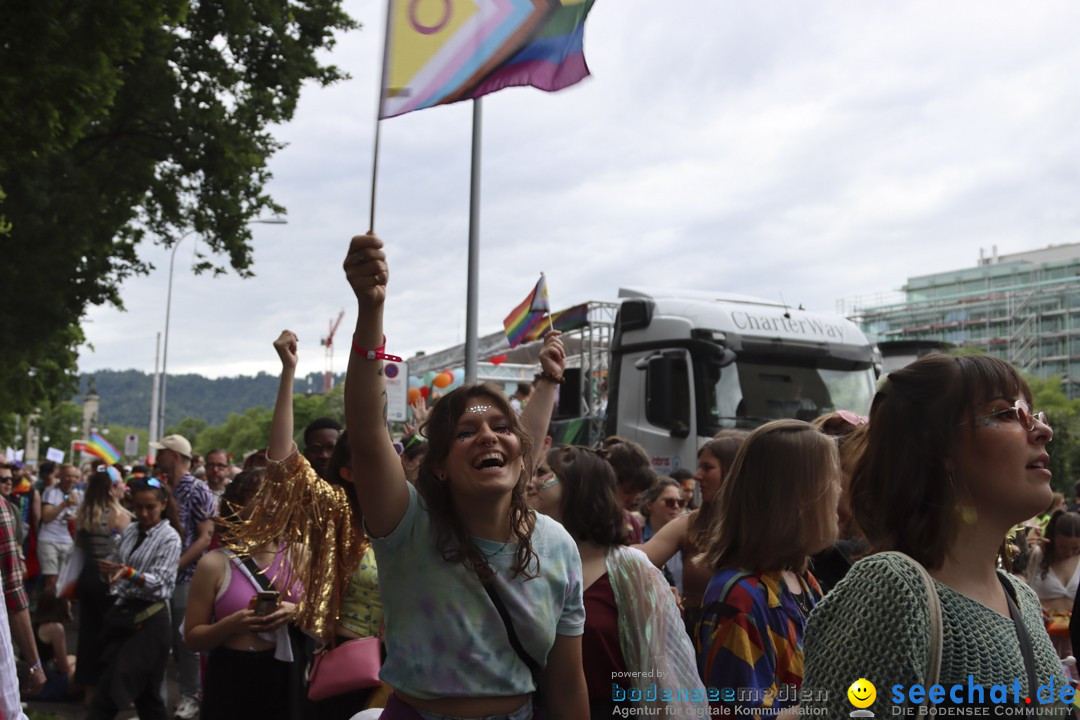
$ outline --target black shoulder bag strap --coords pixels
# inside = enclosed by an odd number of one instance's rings
[[[1014,624],[1025,666],[1028,682],[1028,694],[1034,696],[1038,687],[1035,661],[1032,641],[1023,618],[1018,608],[1014,589],[1010,582],[998,572],[998,578],[1006,592],[1006,597],[1010,614]]]
[[[246,574],[257,583],[261,590],[266,591],[278,591],[266,576],[264,572],[260,570],[250,555],[242,557],[230,552],[228,557],[237,565],[243,565],[242,569],[247,571]]]
[[[521,643],[515,630],[508,611],[492,582],[481,582],[484,588],[495,607],[504,624],[511,646],[530,671],[537,689],[537,696],[540,696],[542,670],[537,662],[530,656]]]

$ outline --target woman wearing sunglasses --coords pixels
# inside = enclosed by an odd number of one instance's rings
[[[1047,446],[1054,434],[1045,415],[1033,411],[1030,386],[1010,364],[992,357],[929,355],[889,375],[872,402],[865,451],[855,467],[851,484],[851,510],[873,553],[858,562],[812,614],[805,634],[806,688],[812,695],[812,704],[830,718],[848,714],[847,690],[857,678],[879,684],[876,699],[867,710],[882,718],[893,713],[897,685],[906,704],[919,705],[924,697],[907,691],[914,685],[939,684],[946,690],[939,705],[1035,704],[1043,717],[1068,714],[1057,692],[1063,685],[1062,667],[1044,627],[1038,597],[1023,582],[996,568],[1000,548],[1012,528],[1046,508],[1052,494]],[[931,601],[935,595],[940,603],[943,633],[932,632]],[[1038,686],[1054,686],[1054,699],[1044,691],[1036,704]],[[951,690],[963,685],[959,698]],[[1011,688],[1006,699],[999,690]],[[933,580],[924,581],[923,568]]]
[[[589,695],[590,718],[611,718],[621,708],[643,705],[679,716],[696,717],[707,711],[703,693],[696,702],[664,701],[654,694],[651,701],[626,702],[630,689],[647,690],[651,682],[659,693],[666,688],[704,689],[697,674],[692,646],[683,630],[683,624],[673,596],[665,579],[642,552],[626,547],[628,536],[614,470],[595,450],[577,447],[565,447],[549,451],[546,460],[554,472],[533,498],[534,509],[560,522],[575,540],[582,560],[586,622],[582,645],[582,658]],[[667,488],[678,493],[677,482]]]
[[[701,507],[668,523],[646,543],[640,547],[657,567],[662,567],[679,553],[683,559],[683,573],[682,603],[686,631],[693,639],[700,614],[704,594],[714,572],[697,559],[706,542],[718,508],[716,500],[721,486],[748,432],[741,430],[724,430],[700,448],[698,455],[698,466],[694,478],[700,486],[702,501]]]
[[[645,521],[643,525],[643,541],[647,542],[662,528],[685,512],[688,501],[684,497],[680,483],[670,477],[663,477],[643,495],[641,506],[641,512]],[[665,574],[682,595],[683,589],[682,571],[683,567],[681,552],[676,552],[663,567]]]

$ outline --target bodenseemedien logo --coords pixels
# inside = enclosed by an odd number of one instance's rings
[[[856,709],[850,713],[850,716],[858,718],[875,717],[873,712],[867,709],[873,704],[877,696],[877,692],[875,687],[870,681],[865,678],[858,678],[849,688],[847,694],[849,701]]]

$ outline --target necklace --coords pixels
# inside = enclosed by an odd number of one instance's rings
[[[808,596],[808,592],[805,588],[802,592],[797,594],[791,593],[794,599],[801,616],[806,619],[812,610]]]

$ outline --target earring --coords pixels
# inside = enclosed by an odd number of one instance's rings
[[[977,521],[977,511],[974,506],[962,504],[957,504],[956,509],[962,522],[967,525],[974,525]]]
[[[954,510],[963,524],[968,525],[974,525],[978,520],[976,507],[958,501],[955,506]],[[953,489],[954,493],[956,492],[956,486],[951,471],[947,471],[947,475],[950,485]]]

